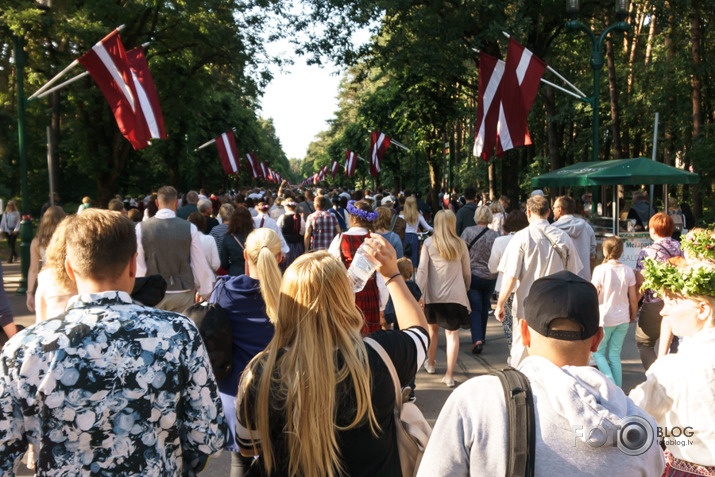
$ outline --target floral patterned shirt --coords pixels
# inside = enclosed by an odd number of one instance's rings
[[[644,263],[645,259],[650,258],[658,262],[665,262],[672,257],[680,257],[685,256],[681,250],[679,242],[669,237],[657,240],[652,244],[640,251],[637,260],[635,270],[641,272],[645,267]],[[661,298],[655,296],[653,290],[647,289],[644,295],[644,303],[655,303],[662,302]]]
[[[6,344],[0,358],[0,475],[13,475],[13,465],[26,451],[28,443],[35,446],[37,476],[139,475],[158,476],[190,475],[202,468],[208,456],[222,450],[225,442],[225,425],[221,403],[206,351],[195,325],[183,315],[134,304],[125,292],[114,291],[73,297],[63,315],[25,329]]]

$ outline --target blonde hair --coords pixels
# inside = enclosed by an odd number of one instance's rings
[[[281,273],[278,263],[281,252],[281,242],[279,236],[274,230],[263,227],[252,231],[248,236],[245,243],[245,248],[249,261],[255,264],[258,272],[258,278],[260,282],[260,292],[266,307],[266,313],[271,321],[275,323],[278,303],[278,298],[281,279]]]
[[[490,207],[485,206],[481,206],[476,209],[474,216],[474,219],[477,224],[482,223],[491,223],[493,219],[493,215]]]
[[[505,212],[504,208],[500,202],[498,201],[493,201],[489,206],[490,210],[492,214],[503,213]]]
[[[398,270],[405,280],[410,280],[414,271],[414,267],[411,260],[407,257],[403,257],[397,260]]]
[[[611,236],[604,239],[602,246],[604,258],[603,263],[606,263],[610,260],[616,260],[620,258],[623,252],[624,247],[623,242],[621,238],[617,236]]]
[[[66,237],[68,220],[63,220],[57,226],[47,247],[46,252],[47,261],[43,268],[51,270],[54,280],[58,286],[69,291],[76,290],[76,283],[68,276],[65,266],[65,261],[67,256]],[[45,216],[49,215],[46,212]]]
[[[13,200],[9,200],[6,206],[6,212],[15,212],[17,211],[17,207],[15,201]]]
[[[414,226],[418,222],[419,218],[419,211],[417,207],[417,202],[415,196],[411,196],[406,199],[403,214],[406,221],[409,225]]]
[[[452,261],[459,259],[466,246],[456,233],[456,215],[450,210],[439,210],[435,216],[434,221],[434,233],[432,237],[432,242],[439,254],[444,260]]]
[[[342,470],[337,432],[354,428],[367,421],[376,437],[379,427],[371,403],[371,379],[367,352],[360,333],[365,320],[355,304],[344,265],[325,250],[300,256],[286,271],[281,287],[274,337],[265,350],[253,359],[243,374],[239,390],[239,416],[260,435],[260,446],[267,474],[273,474],[276,464],[275,446],[271,439],[270,413],[278,412],[286,418],[282,436],[287,440],[288,458],[288,476],[337,476]],[[355,391],[355,418],[347,426],[341,427],[335,421],[338,399],[335,387],[349,379]],[[251,404],[241,397],[250,386],[255,390],[255,401]],[[342,361],[336,359],[336,348],[341,352]],[[259,369],[261,377],[254,377]]]

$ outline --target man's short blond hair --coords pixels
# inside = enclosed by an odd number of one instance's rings
[[[134,223],[124,215],[118,212],[98,209],[88,209],[79,215],[73,215],[67,218],[66,241],[67,257],[75,274],[81,278],[102,279],[115,279],[119,277],[134,256],[137,250],[137,243]]]
[[[549,213],[550,208],[548,200],[543,196],[539,195],[535,195],[527,200],[527,210],[531,211],[531,213],[536,215],[540,217],[547,217]]]

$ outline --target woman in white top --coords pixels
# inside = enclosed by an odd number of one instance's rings
[[[30,264],[28,272],[28,281],[26,303],[27,308],[31,312],[35,312],[35,293],[37,288],[38,276],[40,269],[40,261],[44,267],[47,261],[46,251],[55,230],[60,222],[64,219],[66,215],[63,209],[58,206],[52,206],[47,209],[41,219],[36,236],[33,239],[30,246]]]
[[[206,221],[204,216],[198,212],[193,212],[188,216],[187,220],[195,225],[198,229],[200,233],[198,235],[202,250],[211,269],[214,273],[221,267],[221,262],[216,241],[212,236],[205,233],[206,227]]]
[[[504,235],[504,221],[506,217],[505,211],[503,207],[499,201],[493,201],[489,206],[490,210],[492,213],[492,220],[489,228],[495,231],[500,235]]]
[[[6,237],[10,251],[10,255],[8,263],[12,263],[18,257],[15,245],[20,230],[21,218],[14,201],[10,199],[0,221],[0,233]]]
[[[71,280],[66,271],[65,264],[67,253],[65,241],[67,221],[62,221],[55,229],[47,249],[47,261],[37,278],[37,289],[34,302],[35,306],[36,322],[40,322],[57,316],[64,312],[69,298],[77,294],[75,282]]]
[[[433,229],[425,220],[417,208],[417,202],[415,196],[411,196],[406,199],[403,213],[399,216],[406,221],[405,238],[403,245],[404,256],[410,258],[413,264],[414,269],[418,269],[419,263],[419,239],[417,233],[420,227],[430,233]]]
[[[425,369],[432,375],[435,371],[435,359],[438,340],[439,326],[445,328],[447,343],[447,370],[441,382],[452,388],[455,384],[453,375],[459,350],[459,328],[470,328],[469,312],[471,311],[467,294],[471,281],[471,273],[469,253],[465,242],[456,235],[456,215],[448,210],[440,210],[435,216],[435,234],[426,240],[422,249],[420,265],[416,275],[416,282],[423,294],[420,302],[424,303],[427,320],[429,326],[430,344]]]
[[[635,320],[638,306],[635,273],[631,268],[618,261],[623,252],[623,242],[617,235],[604,239],[603,248],[604,259],[603,263],[595,268],[592,277],[592,284],[597,288],[599,299],[600,323],[604,330],[604,337],[593,357],[600,371],[620,387],[622,383],[621,353],[624,340],[628,331],[629,324]],[[608,347],[608,357],[605,356]]]

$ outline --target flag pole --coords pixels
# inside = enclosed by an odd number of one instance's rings
[[[368,161],[362,157],[356,154],[356,157],[361,160],[367,163]]]
[[[193,152],[197,152],[202,149],[216,142],[216,138],[210,140],[196,148],[195,148]],[[234,128],[231,128],[232,133],[233,132],[237,131],[236,130],[235,126]]]
[[[582,97],[571,91],[557,85],[549,81],[542,79],[541,78],[541,82],[542,82],[557,89],[578,99],[582,100],[586,100],[586,98]]]
[[[40,99],[48,95],[53,92],[58,90],[76,81],[89,75],[89,71],[85,71],[85,72],[78,75],[50,89],[43,92],[39,89],[35,94],[37,99]],[[140,46],[144,48],[152,42],[145,42]]]
[[[28,100],[34,99],[36,97],[40,94],[44,92],[51,86],[56,82],[65,74],[80,63],[76,58],[70,64],[54,77],[38,90],[29,97],[28,96]],[[116,28],[118,32],[124,29],[125,25],[123,24]]]
[[[582,98],[587,98],[587,95],[580,90],[554,69],[550,65],[546,65],[546,68],[553,73],[563,81],[569,86],[582,96]],[[503,31],[503,35],[508,38],[511,38],[511,35]],[[550,85],[554,86],[553,84]]]
[[[78,75],[64,82],[41,93],[40,94],[39,89],[35,96],[38,100],[56,91],[89,75],[89,72],[85,71],[85,72]]]
[[[391,144],[393,144],[401,148],[407,152],[410,152],[410,149],[403,145],[397,141],[393,139],[391,139]]]

